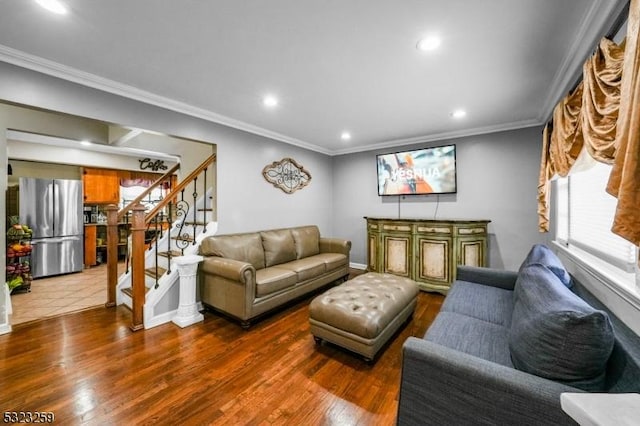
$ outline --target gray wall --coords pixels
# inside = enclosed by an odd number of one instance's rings
[[[196,118],[117,96],[4,63],[0,61],[0,100],[95,119],[106,122],[152,130],[179,137],[203,141],[217,146],[218,165],[217,174],[217,200],[219,232],[223,233],[308,224],[317,224],[325,235],[332,235],[331,213],[332,209],[332,198],[331,157]],[[264,166],[284,157],[292,157],[306,168],[312,176],[311,185],[289,196],[267,183],[262,177],[261,172]],[[0,165],[6,162],[6,151],[5,128],[14,128],[8,120],[0,117],[0,123],[6,123],[0,130]],[[20,130],[30,131],[22,122]],[[0,190],[4,191],[6,184],[5,179]]]
[[[352,239],[352,262],[366,264],[366,233],[364,216],[397,218],[484,219],[490,220],[489,265],[498,268],[517,269],[533,243],[545,241],[546,235],[537,232],[537,183],[541,150],[541,129],[537,127],[527,129],[475,136],[457,139],[340,156],[334,158],[334,212],[333,217],[335,233]],[[377,195],[376,164],[376,154],[443,144],[456,143],[458,194],[401,197],[395,196],[381,197]]]
[[[218,144],[218,188],[219,228],[221,232],[240,232],[297,225],[315,224],[319,226],[322,235],[333,236],[332,219],[332,164],[331,157],[282,143],[273,142],[257,136],[247,135],[237,139],[232,144]],[[291,194],[287,194],[269,183],[262,176],[263,168],[274,161],[279,161],[284,157],[292,157],[310,173],[312,178],[308,186]]]
[[[209,122],[102,92],[0,62],[0,99],[8,101],[161,132],[171,135],[217,144],[218,176],[217,202],[220,233],[236,232],[313,223],[319,225],[323,235],[343,236],[353,240],[352,261],[365,264],[365,229],[363,216],[415,217],[433,217],[437,210],[437,218],[480,218],[493,220],[489,228],[491,235],[489,258],[491,266],[515,269],[532,244],[544,240],[544,235],[537,233],[536,190],[540,152],[541,129],[535,128],[478,136],[429,144],[433,146],[451,142],[457,144],[458,193],[454,195],[407,197],[378,197],[376,190],[375,152],[330,157]],[[292,157],[310,171],[313,179],[308,187],[290,196],[265,182],[261,175],[263,166],[284,157]],[[0,142],[4,142],[4,134],[0,134]],[[391,152],[404,147],[380,152]]]

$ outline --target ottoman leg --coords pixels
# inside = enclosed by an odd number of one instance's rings
[[[313,336],[315,344],[317,345],[321,345],[323,340],[319,337],[315,336]]]

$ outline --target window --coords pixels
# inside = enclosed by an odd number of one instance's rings
[[[145,191],[148,187],[140,186],[132,186],[126,187],[120,186],[120,208],[123,208]],[[156,187],[151,191],[147,197],[140,202],[147,208],[147,211],[151,209],[164,198],[165,194],[163,189],[160,187]]]
[[[605,189],[612,166],[600,163],[596,163],[588,170],[572,174],[568,177],[558,179],[556,186],[556,241],[569,247],[574,246],[596,256],[604,261],[628,272],[633,272],[636,256],[636,247],[624,239],[612,233],[611,228],[617,202],[615,198],[607,193]]]

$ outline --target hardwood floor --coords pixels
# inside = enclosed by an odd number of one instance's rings
[[[3,411],[45,411],[54,413],[56,424],[106,424],[265,425],[277,424],[316,425],[390,425],[395,423],[401,363],[401,346],[408,336],[422,336],[440,308],[444,296],[421,292],[414,317],[381,352],[374,364],[367,364],[359,357],[330,344],[316,346],[309,332],[308,307],[311,297],[265,318],[246,331],[237,324],[214,313],[206,312],[204,322],[182,329],[170,323],[153,329],[133,333],[128,329],[131,312],[124,307],[93,309],[14,327],[13,333],[0,336],[0,406]]]

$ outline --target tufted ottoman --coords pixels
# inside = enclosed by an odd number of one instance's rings
[[[316,297],[310,304],[310,331],[318,344],[325,340],[362,355],[367,361],[371,361],[386,342],[415,311],[418,289],[417,284],[410,279],[388,274],[383,274],[370,272],[359,276]]]

